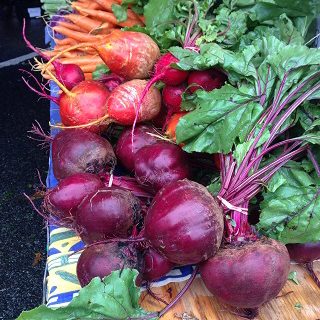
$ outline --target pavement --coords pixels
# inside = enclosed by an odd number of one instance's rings
[[[40,171],[43,180],[45,180],[48,166],[48,152],[39,148],[36,142],[27,137],[32,124],[37,119],[46,131],[48,131],[49,110],[49,101],[39,100],[35,93],[31,92],[21,80],[21,68],[30,70],[29,60],[5,68],[2,63],[15,58],[15,63],[23,56],[31,52],[22,41],[21,32],[21,25],[14,16],[9,19],[0,16],[0,130],[0,270],[0,320],[8,320],[15,319],[22,311],[36,307],[42,303],[43,293],[43,285],[46,251],[46,231],[43,219],[36,214],[23,196],[24,192],[32,196],[35,188],[40,187],[36,169]],[[31,19],[27,24],[27,34],[29,38],[36,46],[44,47],[44,23],[39,19]]]

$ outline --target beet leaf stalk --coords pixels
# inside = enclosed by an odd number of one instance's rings
[[[249,201],[260,192],[262,187],[266,185],[275,173],[289,161],[299,156],[308,150],[308,146],[303,137],[289,138],[279,141],[279,136],[284,134],[291,126],[283,127],[285,123],[302,104],[311,96],[320,90],[320,82],[313,83],[311,87],[304,91],[306,85],[315,79],[315,74],[302,82],[287,97],[281,101],[281,96],[287,81],[288,73],[286,73],[283,78],[273,101],[258,120],[248,136],[247,142],[252,142],[242,161],[238,163],[233,153],[221,156],[224,170],[221,175],[222,186],[218,196],[224,206],[226,214],[229,219],[226,220],[226,237],[229,242],[248,240],[257,237],[248,223],[248,211]],[[259,145],[260,140],[268,128],[268,137],[265,142]],[[263,161],[272,155],[273,150],[279,153],[270,161]],[[252,136],[254,132],[258,132],[254,138]]]

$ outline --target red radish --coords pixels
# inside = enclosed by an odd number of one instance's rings
[[[179,70],[172,67],[171,65],[180,61],[174,56],[170,53],[167,53],[160,57],[160,58],[157,62],[154,68],[154,74],[148,83],[145,88],[141,93],[138,105],[137,106],[135,119],[133,123],[132,136],[134,135],[134,131],[137,120],[138,121],[140,110],[144,102],[146,96],[149,91],[155,82],[162,80],[161,81],[168,85],[178,85],[182,83],[187,79],[188,75],[188,71]]]
[[[131,128],[124,129],[119,138],[116,145],[115,150],[118,159],[125,168],[130,171],[134,171],[134,166],[135,156],[138,150],[145,146],[153,144],[159,140],[152,134],[157,134],[155,128],[149,125],[138,125],[135,131],[134,139],[132,145],[131,132]]]
[[[217,254],[201,264],[200,269],[201,276],[207,288],[213,295],[226,304],[239,308],[248,308],[253,309],[257,308],[266,302],[277,296],[287,280],[290,267],[290,261],[288,251],[284,245],[272,239],[263,238],[253,242],[237,244],[232,244],[220,249]]]
[[[169,142],[159,141],[159,142],[146,146],[138,150],[135,156],[134,170],[137,181],[142,185],[150,187],[156,192],[169,183],[190,177],[190,170],[186,153],[178,146]]]
[[[104,187],[103,183],[99,177],[95,175],[87,173],[78,173],[71,176],[69,176],[59,182],[57,186],[49,191],[45,196],[44,201],[44,206],[46,210],[56,217],[58,217],[63,220],[68,219],[73,220],[76,208],[77,208],[82,200],[89,194],[98,190],[99,189]]]
[[[89,81],[83,81],[72,89],[70,92],[62,93],[59,100],[60,112],[62,123],[67,126],[78,126],[85,125],[93,121],[103,118],[107,113],[107,100],[110,94],[104,85],[99,82],[87,80]],[[92,131],[98,131],[106,126],[100,121],[99,125],[88,127]]]
[[[182,117],[188,113],[186,112],[178,112],[180,113],[176,113],[171,116],[166,125],[166,132],[165,130],[166,135],[174,141],[176,141],[176,128],[181,117]]]
[[[110,143],[105,139],[96,134],[86,130],[74,129],[65,130],[57,134],[53,140],[52,145],[52,161],[54,174],[57,179],[60,180],[74,174],[87,172],[88,173],[98,173],[110,170],[115,166],[116,160],[114,152]]]
[[[142,278],[147,281],[153,281],[157,280],[168,273],[174,266],[174,264],[172,263],[162,255],[153,249],[151,248],[147,248],[143,255],[143,264],[142,268],[141,273]]]
[[[196,264],[209,258],[217,252],[221,242],[223,234],[223,213],[222,209],[215,198],[209,193],[205,187],[195,182],[186,179],[175,182],[169,183],[157,193],[147,213],[145,220],[145,236],[151,244],[153,248],[162,254],[171,262],[179,265]]]
[[[78,65],[74,64],[64,64],[58,62],[58,61],[54,61],[52,62],[55,71],[56,77],[66,88],[70,90],[71,89],[76,85],[85,80],[85,78],[84,74],[82,70]],[[34,47],[26,37],[25,32],[25,20],[23,23],[23,36],[24,40],[29,48],[39,55],[48,62],[51,59],[47,56],[40,50]]]
[[[316,242],[288,244],[286,246],[289,252],[290,258],[296,262],[300,263],[305,264],[308,271],[311,276],[319,288],[320,288],[320,280],[316,274],[313,268],[313,262],[320,259],[320,241]]]
[[[110,95],[107,101],[108,113],[109,117],[121,125],[131,125],[134,123],[140,97],[147,84],[146,80],[132,80],[118,86]],[[147,121],[152,119],[157,116],[161,108],[161,94],[157,88],[153,87],[147,94],[139,110],[137,118],[137,122]]]
[[[113,271],[119,270],[123,268],[132,268],[136,267],[137,260],[134,249],[127,247],[121,246],[121,243],[108,243],[106,244],[99,244],[87,247],[81,254],[77,263],[77,276],[81,286],[83,287],[87,285],[94,277],[99,277],[102,279],[107,276]]]
[[[76,227],[82,240],[86,243],[92,243],[98,241],[105,240],[114,237],[128,237],[131,233],[134,224],[139,221],[140,206],[139,201],[131,192],[115,187],[108,188],[104,188],[88,195],[79,206],[76,213]]]
[[[154,70],[154,75],[151,80],[152,83],[156,83],[155,82],[160,80],[166,84],[166,85],[170,85],[173,86],[178,85],[182,83],[187,79],[189,72],[187,71],[177,69],[172,67],[172,64],[178,63],[180,59],[178,59],[170,53],[165,53],[167,54],[162,55],[159,59],[155,65]]]
[[[227,79],[226,75],[220,71],[216,69],[209,69],[211,70],[197,71],[192,71],[189,76],[188,79],[189,90],[193,93],[199,89],[202,89],[206,91],[212,91],[213,89],[217,89],[223,86],[225,82]]]
[[[182,84],[178,86],[165,86],[162,92],[163,102],[167,108],[168,110],[168,115],[171,116],[171,114],[176,113],[181,111],[180,109],[182,101],[182,95],[185,91],[187,87],[185,84]]]

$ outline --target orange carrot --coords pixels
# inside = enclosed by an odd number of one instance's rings
[[[108,12],[112,12],[112,4],[116,4],[118,2],[111,0],[93,0],[97,3],[105,10],[110,11]]]
[[[78,2],[72,2],[71,5],[74,9],[75,6],[83,7],[84,8],[98,10],[96,9],[100,10],[103,10],[103,6],[102,8],[98,3],[94,2],[90,2],[84,3],[80,2],[76,1]]]
[[[91,56],[81,56],[69,58],[65,58],[59,59],[59,63],[60,62],[64,64],[70,63],[79,65],[80,66],[92,65],[92,64],[96,65],[100,64],[104,64],[103,60],[97,55],[95,56],[89,55]]]
[[[112,13],[103,11],[101,10],[95,10],[87,9],[76,7],[77,10],[82,14],[89,15],[94,18],[101,21],[106,22],[108,22],[112,24],[119,25],[123,27],[130,27],[136,25],[143,25],[140,20],[127,19],[126,21],[118,23],[116,18]]]
[[[80,42],[93,42],[97,41],[99,36],[94,36],[84,33],[68,29],[64,27],[60,26],[56,26],[52,28],[55,31],[60,33],[64,35]]]
[[[92,64],[88,65],[80,65],[80,67],[84,73],[91,73],[95,71],[97,66],[96,64]]]
[[[92,73],[84,73],[85,79],[86,80],[92,80]]]
[[[101,23],[101,22],[90,18],[86,16],[74,14],[69,14],[65,16],[65,17],[71,21],[87,31],[87,32],[95,34],[95,30],[97,34],[98,32],[99,34],[99,30],[103,30],[112,28],[113,26],[112,24],[105,22],[106,23]]]
[[[77,43],[74,39],[68,38],[64,38],[66,39],[54,39],[55,42],[57,46],[64,45],[73,45]]]
[[[88,30],[84,30],[81,26],[76,24],[63,21],[59,21],[58,24],[60,26],[67,28],[71,30],[82,32],[86,32]]]

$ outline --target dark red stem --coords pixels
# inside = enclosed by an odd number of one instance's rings
[[[310,262],[306,264],[306,268],[308,271],[310,275],[313,279],[317,286],[320,288],[320,280],[316,274],[313,267],[313,262]]]

